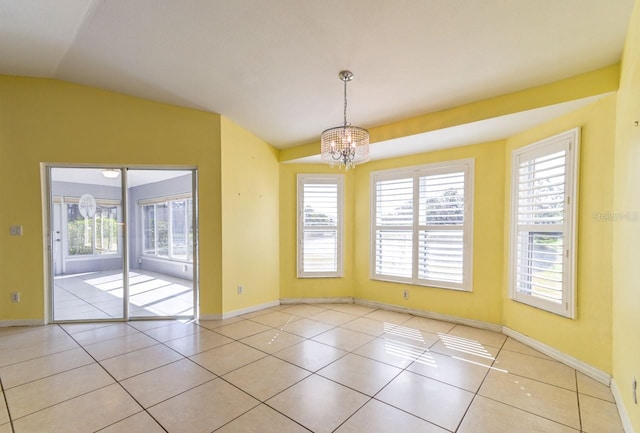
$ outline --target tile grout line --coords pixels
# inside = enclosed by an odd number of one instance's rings
[[[153,407],[165,401],[169,400],[187,392],[200,386],[202,386],[215,380],[218,379],[237,389],[241,392],[245,394],[258,401],[257,405],[250,408],[246,411],[240,414],[223,425],[216,429],[217,430],[234,421],[259,406],[263,404],[269,407],[307,430],[308,429],[286,415],[278,411],[270,406],[266,404],[266,400],[263,401],[241,388],[230,382],[220,375],[212,371],[203,365],[199,364],[194,360],[189,357],[183,355],[176,351],[178,353],[186,359],[187,359],[195,365],[209,372],[215,376],[214,378],[210,380],[186,390],[179,393],[153,405]],[[231,339],[232,341],[201,352],[197,353],[191,356],[193,356],[213,350],[217,349],[224,346],[231,344],[235,342],[241,344],[245,346],[263,353],[267,355],[260,358],[249,363],[238,367],[223,374],[225,375],[240,369],[265,358],[269,356],[273,356],[275,358],[281,360],[271,354],[270,354],[241,341],[241,340],[228,336],[205,327],[199,324],[196,324],[206,330],[210,331],[227,338]],[[242,339],[250,337],[267,331],[261,331],[254,334],[252,334],[242,337]],[[269,326],[251,320],[242,318],[243,320],[248,321],[265,326]],[[305,379],[310,376],[308,376],[293,384],[286,388],[287,389]],[[160,344],[164,345],[172,350],[176,350],[164,344],[167,342],[160,342]],[[269,397],[269,399],[280,393],[285,390],[279,392],[273,396]],[[278,329],[271,326],[270,325],[269,329]],[[234,323],[240,323],[239,321]],[[166,341],[172,341],[171,339]],[[280,361],[288,362],[284,360]],[[301,367],[295,366],[299,368]]]
[[[216,431],[231,423],[247,413],[262,405],[266,406],[305,429],[311,432],[308,428],[278,410],[267,403],[267,401],[271,399],[299,383],[311,376],[315,373],[275,356],[275,354],[268,353],[258,348],[252,346],[238,339],[219,333],[218,334],[229,338],[233,341],[202,352],[197,353],[192,356],[202,353],[204,353],[235,342],[265,354],[265,356],[224,373],[223,375],[219,375],[193,360],[189,358],[193,363],[215,375],[215,379],[219,379],[243,393],[248,395],[252,398],[259,402],[257,405],[240,414],[215,430]],[[263,401],[259,398],[251,394],[247,391],[228,381],[224,376],[268,357],[271,357],[291,365],[309,372],[310,374],[292,384]],[[265,326],[269,326],[271,330],[281,330],[280,328],[272,326],[266,325],[262,323],[251,320],[251,318],[244,319],[244,320]],[[248,338],[266,331],[261,331],[259,332],[242,337],[242,339]],[[303,341],[310,340],[306,336]],[[286,350],[290,347],[295,346],[293,345],[283,349]],[[292,313],[293,318],[297,316]],[[304,318],[301,315],[296,317]],[[296,343],[297,344],[303,343],[302,342]]]
[[[305,341],[311,341],[330,347],[342,350],[333,346],[320,342],[311,339],[312,338],[330,331],[340,327],[343,325],[338,325],[328,324],[334,326],[312,337],[303,337],[301,336],[304,340],[291,346],[285,348],[280,351],[272,353],[268,353],[258,348],[256,348],[240,340],[234,339],[235,342],[239,343],[251,348],[259,351],[266,354],[266,356],[242,366],[225,373],[225,375],[231,373],[247,366],[258,361],[270,356],[276,359],[284,362],[295,367],[306,371],[310,373],[310,374],[290,385],[263,401],[256,397],[250,394],[246,391],[231,383],[221,376],[218,376],[220,379],[231,385],[255,399],[261,403],[257,406],[255,406],[227,423],[228,424],[232,422],[236,419],[257,407],[262,404],[263,404],[276,412],[281,415],[294,422],[302,427],[306,430],[311,431],[305,426],[301,424],[284,413],[283,413],[271,405],[266,402],[274,398],[278,395],[284,392],[303,381],[315,375],[324,379],[329,380],[339,385],[353,390],[353,389],[323,376],[317,374],[317,372],[326,367],[334,363],[352,353],[353,351],[347,351],[343,350],[345,353],[338,358],[332,361],[328,364],[315,371],[312,371],[288,361],[277,357],[275,354],[288,349],[292,347]],[[354,414],[356,413],[369,402],[372,398],[361,392],[356,390],[353,391],[366,396],[370,398],[363,405],[354,412]],[[359,318],[364,316],[355,316],[354,319],[348,321],[343,323],[348,323]],[[271,326],[271,329],[277,330],[281,330],[280,328]],[[312,320],[314,320],[309,317],[299,316],[301,319],[305,318]],[[356,350],[370,342],[367,342],[362,345],[353,350]],[[346,419],[337,428],[349,419],[353,414]],[[337,311],[335,310],[327,309],[324,311]],[[242,339],[244,339],[257,334],[253,334]],[[262,323],[253,321],[255,323],[263,324]],[[248,320],[252,321],[250,317]],[[325,323],[327,322],[322,322],[318,321],[321,323]],[[347,312],[342,314],[348,314]],[[294,313],[292,316],[296,316]],[[204,366],[201,367],[205,368]],[[223,426],[219,427],[222,428]]]
[[[580,393],[578,381],[578,377],[577,370],[574,370],[574,374],[576,385],[576,397],[578,412],[578,417],[580,429],[580,431],[583,431],[583,425],[581,412],[580,399]]]
[[[437,425],[416,415],[406,411],[404,409],[398,408],[390,404],[374,398],[380,393],[388,386],[399,376],[406,371],[409,366],[425,353],[429,350],[425,349],[421,354],[403,368],[395,367],[401,370],[381,388],[372,396],[366,396],[370,398],[359,408],[348,417],[338,426],[332,431],[335,432],[345,423],[359,412],[362,408],[373,400],[382,403],[415,417],[423,420],[428,423],[432,425]],[[367,395],[361,392],[349,387],[349,389],[353,389],[354,391],[359,392],[365,395]],[[365,357],[374,361],[378,361],[371,358]],[[353,351],[348,353],[353,354]],[[343,386],[347,385],[339,384]],[[355,354],[359,356],[361,355]]]
[[[13,428],[13,421],[21,419],[63,403],[88,394],[95,391],[105,388],[114,384],[108,384],[86,392],[81,393],[77,395],[47,406],[41,408],[35,411],[16,418],[11,417],[10,410],[6,397],[6,393],[3,391],[4,400],[6,405],[10,420]],[[31,381],[25,383],[9,389],[14,389],[27,384],[36,382],[36,381],[44,379],[68,372],[91,365],[91,363],[79,366]],[[74,350],[79,348],[86,351],[74,338],[74,342],[79,346],[70,350]],[[97,364],[104,369],[91,355],[87,353],[93,360]],[[72,338],[67,332],[66,330],[62,329],[68,336]],[[36,357],[35,360],[42,357]],[[59,327],[59,325],[52,325]],[[62,353],[63,351],[55,353]],[[22,362],[28,362],[28,360]],[[107,371],[107,374],[111,375]],[[1,379],[0,384],[1,386]]]
[[[12,416],[11,418],[11,413],[6,396],[5,391],[5,389],[2,382],[2,378],[0,376],[0,392],[2,392],[3,401],[8,414],[10,428],[12,433],[15,433],[15,429],[14,425]]]
[[[378,399],[375,397],[379,394],[386,388],[399,376],[403,373],[407,372],[419,375],[419,374],[408,370],[407,369],[421,357],[426,353],[430,351],[429,349],[438,343],[437,341],[425,349],[409,363],[404,367],[401,368],[375,359],[364,356],[363,357],[370,360],[383,363],[390,366],[400,369],[400,371],[381,388],[372,396],[370,396],[348,386],[335,381],[329,378],[325,379],[331,380],[335,383],[353,390],[354,391],[367,396],[369,399],[359,408],[348,417],[333,430],[333,432],[337,431],[341,426],[354,416],[367,404],[373,400],[382,404],[387,405],[408,415],[422,420],[431,425],[447,430],[447,429],[429,420],[423,418],[417,415]],[[392,329],[394,329],[409,321],[411,317],[403,322],[395,325]],[[351,351],[347,354],[353,354],[357,356],[362,356]],[[383,335],[387,334],[389,332],[385,332],[381,336],[375,337],[375,339],[379,338]],[[360,347],[370,343],[366,343]],[[376,318],[371,320],[377,320]],[[437,381],[443,383],[445,382]],[[421,375],[419,376],[426,377]],[[451,386],[450,384],[446,384]]]
[[[492,401],[509,407],[520,411],[541,419],[543,419],[558,425],[561,426],[566,427],[573,430],[577,433],[581,433],[581,430],[577,430],[573,427],[558,421],[539,414],[534,413],[527,410],[493,398],[491,397],[481,395],[479,396]]]
[[[331,379],[318,374],[319,371],[335,363],[349,355],[352,354],[359,356],[360,355],[355,354],[354,351],[365,345],[370,343],[372,340],[357,347],[351,351],[347,351],[312,339],[312,338],[342,327],[344,324],[352,322],[365,316],[355,316],[355,318],[342,324],[333,326],[333,327],[316,335],[312,337],[303,337],[306,339],[303,341],[311,341],[341,350],[342,350],[346,353],[344,354],[320,368],[315,371],[311,371],[304,368],[305,367],[300,367],[286,360],[282,360],[292,365],[310,372],[311,374],[284,389],[270,397],[263,403],[275,411],[288,418],[291,419],[291,418],[277,409],[267,403],[267,401],[273,398],[289,389],[299,383],[315,375],[324,379],[332,382],[358,393],[368,397],[368,398],[364,403],[342,422],[332,431],[334,432],[338,429],[354,415],[358,412],[367,404],[374,398],[368,395],[361,392]],[[336,311],[338,310],[327,309],[327,311]],[[374,340],[379,337],[374,336]],[[278,359],[280,359],[273,354],[273,356]],[[306,317],[310,320],[314,320],[308,317]],[[304,426],[301,427],[310,430]],[[283,351],[288,349],[286,347]],[[347,312],[342,314],[348,314]],[[320,323],[326,323],[325,321]],[[398,376],[394,376],[394,378]]]
[[[487,396],[481,395],[479,393],[491,370],[497,361],[497,358],[502,351],[512,352],[504,347],[509,337],[507,335],[494,359],[488,369],[486,374],[477,390],[474,394],[474,396],[461,421],[456,430],[457,431],[460,427],[470,408],[473,401],[475,401],[477,396],[479,396],[524,412],[536,417],[542,418],[559,425],[565,426],[575,430],[574,428],[558,421],[539,414],[534,413],[527,410]],[[558,388],[565,391],[573,392],[573,390],[549,383],[533,378],[510,372],[508,374],[519,377],[552,387]],[[518,352],[514,352],[523,355],[529,356],[536,358],[535,356]],[[580,429],[577,431],[582,431],[582,426],[580,422]],[[576,380],[576,395],[577,393],[577,378]],[[575,368],[573,373],[576,374]],[[578,410],[578,414],[580,417],[580,413]]]
[[[493,401],[513,408],[529,414],[533,416],[541,418],[559,425],[567,427],[575,430],[573,427],[542,415],[534,413],[530,411],[490,397],[479,394],[484,383],[490,372],[491,368],[489,368],[486,374],[472,401],[472,404],[478,394],[482,397]],[[529,380],[566,391],[574,391],[554,384],[548,383],[537,379],[525,376],[510,372],[506,372],[508,374]],[[501,346],[491,366],[492,368],[500,353],[504,350],[511,352],[510,350],[504,348],[506,341],[511,337],[507,336],[507,337]],[[514,352],[519,354],[536,358],[535,356],[517,352]],[[580,421],[580,429],[576,432],[581,432],[583,428]],[[459,429],[461,424],[464,419],[464,415],[458,428]],[[576,379],[576,395],[577,393],[577,377]],[[580,418],[579,405],[578,407],[578,415]],[[574,374],[577,374],[574,368]],[[560,363],[558,361],[554,361]]]
[[[449,432],[448,429],[430,420],[428,420],[406,410],[393,405],[378,399],[375,397],[380,393],[396,379],[402,373],[406,372],[420,376],[429,380],[432,380],[449,386],[468,392],[466,389],[423,375],[419,373],[408,370],[408,368],[427,353],[437,353],[440,355],[452,358],[452,356],[431,351],[430,349],[437,344],[441,340],[437,340],[428,347],[419,355],[402,369],[402,371],[397,375],[375,394],[373,398],[380,403],[388,405],[411,416],[415,417]],[[451,328],[447,333],[451,332],[457,325]],[[421,331],[432,333],[430,331],[422,330]],[[470,406],[473,400],[469,403],[469,408]],[[461,420],[464,418],[464,414]],[[412,316],[415,317],[419,316]]]
[[[55,403],[48,406],[43,407],[35,411],[21,416],[17,418],[13,419],[15,421],[26,418],[39,412],[49,409],[58,405],[72,400],[76,398],[84,396],[88,394],[105,388],[115,384],[111,383],[113,384],[108,384],[89,391],[84,392],[77,395]]]
[[[486,380],[492,368],[496,363],[498,357],[501,352],[504,348],[508,337],[505,338],[497,352],[495,357],[491,363],[478,387],[473,396],[468,406],[460,420],[460,421],[454,431],[457,432],[460,428],[465,419],[468,414],[471,407],[478,396],[482,387]]]
[[[100,368],[104,370],[106,374],[110,376],[126,394],[130,396],[135,403],[145,412],[167,433],[169,432],[154,418],[140,403],[110,372],[98,361],[87,351],[83,345],[78,342],[75,338],[73,338],[72,334],[68,333],[65,329],[61,328],[64,332],[78,344],[94,361]],[[112,425],[119,422],[129,417],[127,417],[120,419],[109,425]],[[112,385],[110,384],[103,387],[97,389],[102,389],[106,387]],[[81,395],[84,395],[97,390],[93,390]],[[101,430],[109,426],[108,425],[101,428]],[[75,398],[79,396],[73,397]],[[136,414],[132,414],[132,416]]]
[[[41,355],[21,361],[10,364],[4,365],[0,367],[0,370],[4,368],[9,367],[16,366],[23,363],[28,362],[35,360],[64,353],[74,350],[76,350],[80,347],[73,347],[71,348],[47,354]],[[28,381],[30,382],[24,382],[26,383],[24,384],[29,383],[34,381]],[[9,388],[7,389],[12,389],[16,387],[15,385],[14,387]],[[47,377],[51,377],[49,376],[45,376],[42,378]],[[17,386],[21,386],[22,384],[21,385],[17,385]],[[38,380],[40,379],[36,379],[34,380]],[[69,370],[64,370],[67,371]]]

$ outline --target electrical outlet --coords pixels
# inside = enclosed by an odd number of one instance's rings
[[[403,299],[408,300],[409,298],[409,291],[408,289],[404,289],[403,292]]]
[[[633,400],[635,404],[638,404],[637,395],[637,381],[635,377],[634,376],[632,383]]]
[[[239,294],[239,295],[243,293],[244,287],[242,285],[238,285],[237,288],[237,294]]]
[[[23,234],[23,227],[20,225],[14,225],[10,226],[10,235],[13,236],[22,236]]]
[[[20,292],[12,292],[11,295],[11,302],[14,303],[19,303],[20,301]]]

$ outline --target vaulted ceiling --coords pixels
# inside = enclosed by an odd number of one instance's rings
[[[349,86],[349,121],[367,128],[544,84],[614,64],[620,59],[633,0],[321,0],[0,0],[0,74],[54,78],[224,115],[276,147],[282,149],[317,140],[321,131],[342,122],[342,83],[336,76],[341,69],[351,69],[356,76]],[[511,121],[482,124],[495,135]],[[541,119],[558,113],[558,106],[552,114],[536,113]],[[395,143],[390,149],[401,149],[404,143]]]

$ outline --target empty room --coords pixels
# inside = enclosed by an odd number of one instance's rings
[[[637,381],[640,377],[640,122],[640,6],[633,0],[334,1],[0,0],[0,433],[242,433],[246,432],[313,433],[640,433]]]

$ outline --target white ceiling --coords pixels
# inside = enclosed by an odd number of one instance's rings
[[[64,182],[86,184],[116,187],[121,187],[122,183],[121,177],[111,178],[105,177],[102,173],[104,169],[100,168],[80,167],[54,167],[51,171],[51,180],[55,182]],[[192,171],[178,170],[133,169],[127,169],[127,187],[131,188],[139,186],[158,182],[190,174]]]
[[[158,101],[220,113],[280,149],[318,140],[320,131],[342,123],[342,83],[337,77],[338,70],[351,69],[356,76],[349,86],[349,121],[363,127],[370,127],[547,83],[613,64],[620,59],[633,0],[266,0],[0,0],[0,74],[47,77],[93,86]],[[399,153],[387,150],[386,157],[410,151],[412,139],[392,143]],[[505,120],[485,127],[500,128],[510,123]],[[451,142],[449,135],[437,139]]]
[[[427,132],[376,143],[370,146],[370,161],[404,156],[479,143],[485,143],[504,139],[553,119],[603,98],[609,94],[602,94],[536,109],[523,111],[507,115]],[[323,163],[320,155],[306,157],[287,161],[289,163]]]

